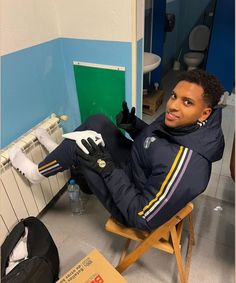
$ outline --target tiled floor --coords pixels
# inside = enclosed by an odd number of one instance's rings
[[[211,181],[205,193],[198,197],[194,202],[194,209],[193,218],[195,231],[196,243],[193,249],[189,279],[189,283],[220,283],[225,282],[230,283],[234,283],[234,254],[235,250],[234,243],[235,223],[234,200],[234,187],[229,174],[228,164],[229,154],[231,151],[233,123],[234,107],[228,106],[223,109],[224,114],[223,125],[226,138],[226,149],[224,157],[222,161],[214,166]],[[119,257],[119,253],[124,244],[124,240],[119,237],[109,233],[104,230],[104,225],[109,215],[93,195],[90,197],[87,203],[86,214],[79,216],[73,216],[70,212],[67,195],[65,192],[62,196],[47,213],[42,216],[42,220],[48,228],[59,249],[61,272],[62,275],[94,248],[98,249],[114,266],[117,262]],[[152,249],[145,254],[138,262],[124,272],[123,274],[129,283],[167,283],[178,282],[176,264],[174,256]],[[168,74],[166,81],[172,84],[164,82],[166,94],[170,89],[173,82],[173,74]],[[182,254],[186,253],[187,234],[184,229]],[[159,115],[161,111],[160,108],[154,117]],[[146,121],[151,118],[150,117],[143,117]]]
[[[220,283],[225,282],[230,283],[234,283],[234,229],[235,225],[234,212],[234,205],[202,194],[194,203],[195,206],[193,216],[195,231],[196,244],[193,249],[189,279],[189,283]],[[98,249],[114,266],[118,261],[119,254],[124,244],[124,239],[109,233],[104,230],[104,225],[109,215],[94,196],[90,197],[87,206],[87,211],[85,215],[77,216],[71,215],[68,204],[66,192],[59,200],[42,218],[42,220],[48,228],[59,249],[61,272],[62,275],[94,248]],[[177,282],[177,270],[174,256],[152,249],[145,254],[138,262],[124,272],[123,274],[129,283],[152,283],[156,282],[161,283],[166,283]],[[186,247],[187,239],[184,233],[182,253],[186,254]],[[216,210],[217,206],[221,206],[222,210]],[[227,281],[224,280],[227,275]]]

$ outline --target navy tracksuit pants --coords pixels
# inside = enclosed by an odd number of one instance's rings
[[[126,138],[118,128],[108,119],[104,116],[100,115],[95,115],[90,117],[75,130],[76,131],[93,130],[101,134],[106,146],[110,153],[115,164],[122,168],[129,159],[132,145],[132,141]],[[62,143],[41,162],[38,166],[40,173],[47,177],[54,175],[67,169],[74,165],[75,166],[79,166],[79,157],[75,154],[77,145],[74,140],[64,139]],[[102,177],[98,174],[86,167],[81,166],[81,170],[91,190],[98,198],[104,206],[111,214],[114,217],[120,222],[128,226],[125,219],[116,206],[107,187],[104,182]]]

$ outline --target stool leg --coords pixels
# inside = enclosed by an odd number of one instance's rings
[[[188,278],[190,269],[190,265],[192,250],[193,243],[193,239],[191,235],[189,235],[188,245],[187,250],[186,260],[185,271],[186,281]]]
[[[176,230],[176,227],[173,227],[171,230],[171,235],[172,241],[174,248],[176,260],[179,273],[181,283],[187,283],[184,271],[182,260],[179,244],[178,238]]]
[[[139,258],[149,249],[151,248],[154,242],[158,241],[161,237],[162,233],[158,232],[160,231],[167,232],[167,227],[166,227],[155,230],[154,232],[153,232],[144,240],[132,251],[127,255],[124,258],[118,265],[116,268],[116,270],[120,273],[121,273],[125,270]]]
[[[192,244],[195,245],[195,244],[194,229],[192,219],[192,217],[191,212],[188,217],[189,221],[190,236],[192,237]]]
[[[183,226],[183,219],[181,222],[176,225],[176,228],[178,239],[179,244],[182,236]]]
[[[192,220],[191,214],[190,213],[188,217],[189,221],[189,236],[187,252],[186,259],[185,272],[186,276],[186,280],[188,279],[190,268],[190,264],[192,251],[192,247],[195,243],[194,236],[194,232]]]
[[[122,262],[126,255],[129,245],[131,241],[132,240],[128,239],[127,240],[124,247],[123,251],[122,251],[118,265]]]
[[[117,266],[116,269],[119,273],[121,273],[125,270],[139,258],[144,253],[152,246],[152,244],[148,245],[144,245],[144,242],[141,242],[139,246],[136,249],[131,252],[126,256],[124,258]]]

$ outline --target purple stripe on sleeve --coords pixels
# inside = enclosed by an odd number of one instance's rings
[[[192,155],[193,150],[190,150],[184,165],[181,172],[180,173],[170,192],[166,198],[161,204],[161,205],[157,207],[157,209],[152,212],[152,214],[145,219],[148,221],[150,221],[167,203],[175,191],[179,183],[182,178],[183,175],[186,170],[188,164]]]

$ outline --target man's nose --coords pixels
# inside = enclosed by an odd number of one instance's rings
[[[179,100],[177,99],[173,100],[171,100],[169,105],[169,109],[172,110],[177,110],[175,111],[179,110]]]

